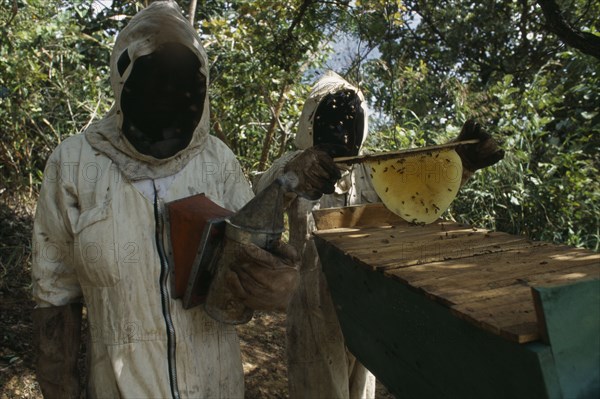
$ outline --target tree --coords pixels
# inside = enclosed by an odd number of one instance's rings
[[[31,1],[25,3],[13,1],[12,8],[0,8],[0,20],[3,24],[0,39],[0,63],[2,67],[0,78],[0,117],[3,121],[3,132],[0,136],[0,150],[2,187],[18,191],[28,187],[30,195],[34,194],[40,181],[43,168],[48,155],[61,140],[86,126],[107,109],[107,85],[101,82],[108,76],[105,58],[109,51],[103,31],[84,30],[78,21],[88,18],[92,11],[90,2],[82,1],[66,2],[53,0],[49,2]]]
[[[600,59],[600,37],[592,33],[583,31],[573,26],[564,19],[563,14],[555,0],[538,0],[537,2],[542,10],[546,20],[546,29],[555,34],[563,41],[567,44],[581,51],[586,54],[594,56],[596,58]],[[598,3],[587,1],[586,8],[594,14],[591,8],[595,6],[597,12]]]
[[[194,5],[193,0],[179,0],[179,4],[198,29],[210,58],[212,131],[235,151],[247,172],[263,169],[290,148],[301,107],[315,73],[331,58],[335,40],[342,37],[357,50],[338,56],[349,58],[345,68],[337,71],[364,89],[371,111],[369,148],[378,151],[443,142],[454,136],[466,118],[476,118],[502,137],[509,155],[500,165],[479,173],[450,210],[454,217],[463,221],[541,238],[598,248],[598,152],[600,132],[599,62],[596,56],[600,4],[591,0],[529,2],[452,0],[443,2],[419,0],[326,1],[318,0],[249,1],[205,0]],[[2,187],[35,194],[47,155],[62,138],[81,130],[110,106],[107,62],[114,36],[134,13],[149,1],[114,0],[106,9],[96,9],[92,0],[63,1],[5,0],[9,7],[0,8],[0,116],[4,122],[0,145]]]
[[[482,172],[462,193],[451,209],[453,216],[463,221],[537,238],[599,248],[598,210],[600,206],[600,187],[597,181],[600,116],[598,89],[600,66],[597,60],[574,49],[567,48],[549,32],[541,8],[530,2],[492,2],[452,1],[443,3],[416,0],[403,2],[402,23],[390,23],[391,11],[380,8],[370,13],[368,23],[355,31],[363,40],[380,43],[381,57],[364,64],[364,82],[376,112],[385,116],[374,124],[379,133],[370,144],[377,149],[442,142],[456,134],[462,122],[469,118],[478,119],[503,136],[508,155],[498,166]],[[594,2],[574,1],[565,17],[597,39],[598,7]]]
[[[281,155],[293,133],[306,90],[303,77],[307,69],[319,64],[327,54],[326,32],[342,17],[347,2],[334,3],[305,0],[273,2],[269,1],[206,2],[197,19],[206,40],[209,56],[214,62],[211,69],[213,113],[211,119],[216,132],[240,156],[247,169],[263,170],[271,160]]]

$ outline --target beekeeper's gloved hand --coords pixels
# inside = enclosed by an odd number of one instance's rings
[[[504,156],[504,152],[500,147],[498,142],[488,133],[484,130],[480,124],[472,120],[468,120],[464,125],[456,141],[460,141],[474,139],[479,139],[479,143],[457,146],[456,151],[459,155],[462,161],[463,169],[472,175],[476,170],[490,166],[500,161]]]
[[[33,322],[33,331],[34,347],[37,351],[36,376],[42,392],[45,398],[80,398],[78,360],[80,347],[82,308],[80,302],[68,305],[34,309],[32,316]]]
[[[247,307],[256,310],[270,311],[274,310],[285,311],[292,294],[297,286],[299,275],[299,257],[295,249],[290,245],[279,241],[269,252],[253,244],[239,244],[239,262],[232,266],[225,276],[226,284],[233,294]]]
[[[305,150],[289,162],[284,168],[284,172],[293,172],[297,178],[297,184],[293,184],[293,190],[297,195],[310,200],[317,200],[324,194],[330,194],[334,192],[336,182],[342,177],[340,171],[333,161],[333,158],[325,151],[316,147],[312,147]]]

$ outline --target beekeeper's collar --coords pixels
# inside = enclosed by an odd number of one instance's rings
[[[190,159],[203,149],[209,132],[209,103],[207,94],[204,103],[203,114],[188,146],[170,158],[160,159],[139,153],[129,142],[122,133],[123,117],[120,107],[121,92],[136,59],[153,52],[163,43],[177,42],[191,50],[200,60],[200,71],[206,78],[206,83],[208,87],[208,60],[197,33],[184,17],[176,3],[172,1],[157,1],[136,14],[118,36],[110,59],[111,83],[115,98],[115,104],[105,117],[88,128],[85,134],[92,147],[108,156],[130,180],[153,179],[172,175],[183,169]]]

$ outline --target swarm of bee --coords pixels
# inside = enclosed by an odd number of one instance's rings
[[[361,106],[361,100],[354,90],[342,90],[337,92],[326,95],[320,102],[315,114],[314,123],[314,145],[325,145],[330,155],[335,156],[357,155],[363,140],[364,128],[364,112]]]

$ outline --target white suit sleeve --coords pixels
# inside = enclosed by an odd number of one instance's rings
[[[250,184],[245,176],[239,163],[232,152],[228,160],[223,163],[225,169],[223,174],[224,180],[224,196],[225,208],[234,211],[238,210],[254,197]]]
[[[61,159],[61,146],[51,156],[45,168],[44,177],[35,215],[33,234],[33,250],[32,273],[33,297],[39,307],[60,306],[75,302],[81,299],[82,293],[75,270],[75,248],[71,221],[79,214],[75,180],[77,176],[75,164]],[[71,169],[68,174],[64,172],[67,166]]]
[[[274,181],[279,177],[284,174],[284,170],[287,163],[293,159],[303,151],[300,150],[285,153],[281,158],[276,160],[268,170],[261,174],[253,186],[253,190],[255,194],[265,189],[268,185]]]

